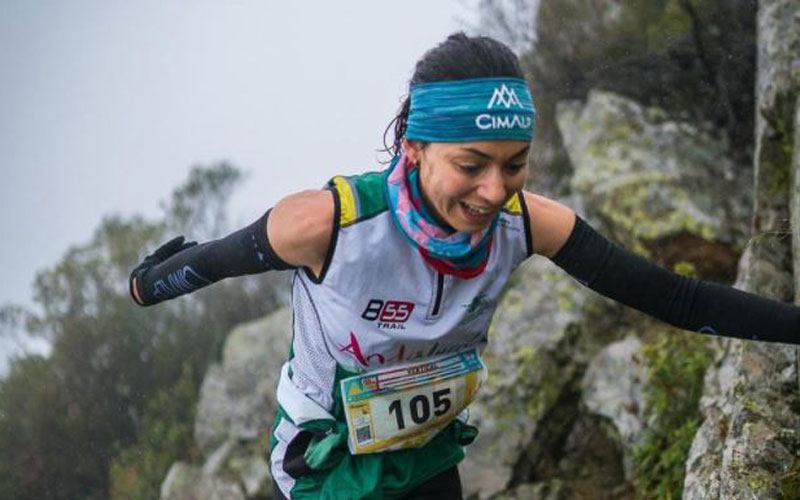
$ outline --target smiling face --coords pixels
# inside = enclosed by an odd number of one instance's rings
[[[528,142],[510,140],[455,143],[431,143],[421,147],[420,143],[405,141],[404,146],[408,158],[420,167],[420,184],[423,196],[436,217],[460,232],[474,232],[483,229],[490,223],[494,216],[516,192],[523,188],[527,177],[527,156],[530,146]]]

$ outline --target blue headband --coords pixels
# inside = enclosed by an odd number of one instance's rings
[[[430,142],[461,142],[487,140],[519,140],[530,141],[533,137],[536,113],[526,81],[519,78],[479,78],[471,79],[413,84],[409,87],[411,101],[406,133],[406,139]]]

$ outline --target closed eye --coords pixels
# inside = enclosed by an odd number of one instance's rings
[[[457,165],[461,171],[467,174],[472,175],[476,175],[484,168],[480,165],[462,164]]]
[[[506,168],[510,173],[515,174],[522,170],[526,165],[525,163],[519,163],[517,164],[512,164],[506,165]]]

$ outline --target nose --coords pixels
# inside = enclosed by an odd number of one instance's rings
[[[487,171],[478,188],[478,195],[488,203],[494,206],[498,206],[506,201],[507,190],[502,172],[495,168],[492,168]]]

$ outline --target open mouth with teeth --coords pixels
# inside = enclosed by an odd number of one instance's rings
[[[486,208],[481,208],[470,205],[462,202],[466,209],[472,213],[477,214],[486,214],[490,212],[490,210]]]
[[[459,204],[466,219],[471,222],[483,222],[490,217],[494,212],[493,208],[479,207],[461,201]]]

